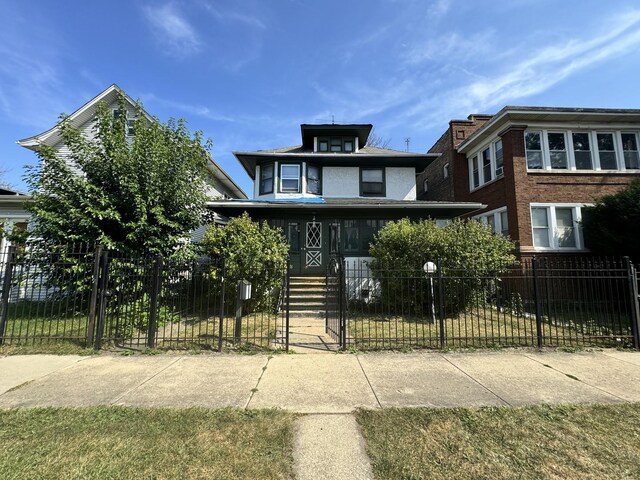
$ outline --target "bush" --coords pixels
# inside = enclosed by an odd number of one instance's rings
[[[636,179],[623,190],[615,194],[606,196],[596,200],[595,206],[583,210],[583,231],[586,245],[594,254],[618,256],[623,255],[629,256],[637,264],[640,260],[640,206],[640,179]]]
[[[475,221],[456,220],[444,228],[437,227],[435,221],[412,222],[407,219],[389,223],[378,232],[369,252],[374,258],[370,266],[374,277],[381,285],[383,298],[390,300],[396,311],[412,311],[420,315],[424,306],[416,304],[417,299],[429,299],[430,293],[424,290],[429,284],[422,280],[425,276],[422,267],[426,261],[440,262],[444,284],[444,304],[448,313],[454,313],[483,298],[487,284],[487,279],[496,277],[516,261],[513,254],[514,244],[509,238],[494,234],[488,226]]]
[[[260,309],[264,311],[275,311],[279,294],[282,287],[282,280],[287,267],[288,245],[281,229],[272,228],[265,222],[261,223],[253,222],[246,212],[242,216],[231,219],[226,227],[210,226],[203,239],[204,251],[213,258],[223,258],[225,262],[224,273],[226,296],[230,295],[235,296],[237,284],[240,280],[248,280],[252,285],[252,300],[246,303],[249,311]],[[222,275],[221,270],[213,270],[212,276]]]

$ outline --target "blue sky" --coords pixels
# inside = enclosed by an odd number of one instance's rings
[[[390,139],[390,148],[405,149],[404,139],[409,136],[411,151],[424,152],[434,143],[452,118],[465,118],[471,113],[494,113],[505,105],[640,108],[640,4],[637,0],[606,2],[599,0],[421,0],[316,1],[306,0],[78,1],[0,0],[0,170],[5,170],[5,180],[23,190],[23,165],[35,163],[35,155],[14,143],[54,126],[60,112],[70,113],[114,82],[134,98],[140,98],[148,112],[162,119],[185,117],[191,130],[199,129],[214,140],[213,156],[248,193],[251,189],[249,179],[230,152],[300,144],[299,123],[352,123],[373,123],[379,136]]]

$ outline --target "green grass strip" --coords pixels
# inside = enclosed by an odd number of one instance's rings
[[[640,478],[640,404],[617,404],[613,405],[593,405],[515,408],[499,407],[472,409],[457,408],[453,409],[393,409],[378,411],[361,410],[356,416],[362,428],[377,479],[458,479],[623,479]]]
[[[95,407],[78,409],[25,409],[0,411],[0,479],[117,479],[128,478],[151,479],[273,479],[292,478],[292,431],[293,415],[273,410],[246,411],[233,409],[211,410],[195,408],[187,409],[151,409],[112,407]]]

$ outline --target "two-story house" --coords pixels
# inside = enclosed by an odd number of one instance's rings
[[[522,107],[507,106],[494,115],[472,115],[466,120],[453,120],[441,138],[428,152],[442,154],[418,176],[419,198],[426,200],[471,201],[486,204],[487,209],[475,217],[490,225],[498,233],[509,234],[517,243],[519,256],[524,257],[536,254],[577,253],[588,251],[580,227],[585,206],[593,204],[595,198],[618,191],[640,176],[640,110],[615,109]]]
[[[114,115],[126,115],[127,135],[134,136],[135,101],[116,85],[113,84],[68,116],[68,121],[86,137],[92,139],[95,134],[94,129],[97,103],[104,102],[113,111]],[[214,160],[210,159],[208,166],[209,178],[207,194],[210,199],[229,198],[247,199],[247,195],[235,182]],[[59,126],[56,125],[46,131],[34,136],[20,140],[16,143],[30,150],[37,151],[40,146],[46,145],[54,148],[63,156],[68,154],[68,149],[61,138]],[[127,112],[120,112],[119,99],[120,94],[124,95],[127,107]],[[204,231],[204,226],[193,233],[193,240],[198,242]],[[216,217],[216,222],[224,223],[225,219],[221,217]],[[150,115],[145,112],[146,116],[151,119]]]
[[[349,260],[368,258],[369,245],[377,231],[388,221],[402,218],[446,220],[484,207],[480,202],[416,201],[416,174],[437,158],[440,154],[423,154],[398,151],[368,146],[367,141],[372,128],[371,124],[351,124],[347,125],[325,124],[316,125],[302,124],[301,129],[301,145],[277,149],[233,153],[254,182],[253,200],[244,201],[216,201],[209,204],[213,210],[227,216],[236,216],[246,211],[255,220],[264,220],[282,229],[288,239],[293,275],[324,273],[329,256],[340,252]]]

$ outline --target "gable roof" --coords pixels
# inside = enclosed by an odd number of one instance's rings
[[[125,99],[133,108],[137,103],[119,87],[114,83],[107,88],[68,116],[69,121],[73,127],[78,128],[85,123],[95,117],[97,104],[102,101],[108,104],[117,101],[119,94],[123,94]],[[43,144],[50,146],[54,146],[61,141],[60,130],[57,123],[53,127],[46,131],[34,136],[17,141],[18,144],[33,151],[37,151],[38,147]],[[145,112],[150,119],[152,118]]]
[[[78,128],[95,117],[97,104],[103,102],[110,104],[115,102],[120,94],[124,95],[125,101],[129,103],[132,107],[136,107],[136,101],[134,100],[116,84],[112,84],[107,88],[68,116],[69,121],[73,127]],[[59,125],[57,124],[48,130],[37,135],[20,140],[15,143],[35,152],[40,145],[56,146],[61,140]],[[238,198],[248,198],[247,194],[237,185],[237,183],[210,157],[209,171],[213,173],[214,179],[223,185]],[[152,118],[145,110],[144,113],[150,121]]]

